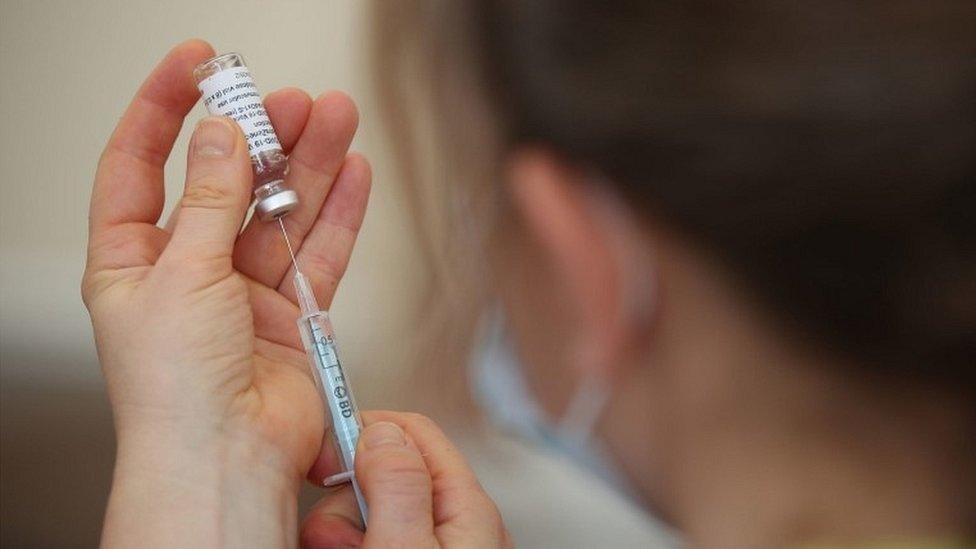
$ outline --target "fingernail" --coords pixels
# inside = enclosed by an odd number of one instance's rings
[[[193,151],[195,156],[202,157],[227,157],[232,153],[236,140],[235,129],[231,126],[232,122],[228,119],[223,117],[208,117],[199,122],[193,136]]]
[[[402,429],[395,424],[388,422],[378,422],[368,426],[363,432],[362,439],[365,448],[374,448],[384,446],[404,446],[406,443],[405,435]]]

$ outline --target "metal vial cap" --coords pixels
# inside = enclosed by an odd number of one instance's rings
[[[298,205],[299,201],[297,193],[291,189],[286,189],[259,200],[255,206],[255,212],[262,221],[271,221],[291,211]]]

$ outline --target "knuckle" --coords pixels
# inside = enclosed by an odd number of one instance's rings
[[[106,290],[116,284],[120,283],[123,279],[105,272],[86,272],[81,281],[81,295],[83,303],[86,307],[90,314],[96,314],[97,303]]]
[[[99,281],[96,273],[92,273],[88,268],[81,279],[80,290],[82,300],[87,309],[91,311],[94,302],[100,292],[100,288],[104,286],[104,283]]]
[[[94,291],[93,284],[91,280],[91,275],[86,272],[83,276],[80,285],[80,292],[82,301],[87,309],[91,310],[92,303],[94,296]]]
[[[218,178],[212,177],[206,177],[195,181],[188,185],[181,199],[181,208],[225,208],[237,205],[240,200],[240,193],[230,185]]]

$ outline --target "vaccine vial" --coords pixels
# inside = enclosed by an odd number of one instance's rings
[[[294,209],[298,204],[298,195],[283,183],[288,170],[288,162],[262,103],[260,95],[242,56],[237,53],[227,53],[205,61],[195,68],[193,74],[205,106],[210,114],[231,117],[241,128],[246,138],[254,175],[255,214],[261,219],[267,221],[277,219]]]

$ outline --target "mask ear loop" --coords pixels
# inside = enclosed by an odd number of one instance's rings
[[[598,374],[589,368],[593,364],[579,364],[578,371],[584,372],[580,384],[556,426],[556,432],[566,440],[579,445],[587,443],[595,431],[598,422],[611,396],[612,388],[607,376]],[[599,170],[589,170],[587,179],[590,183],[591,200],[595,201],[598,207],[603,209],[607,219],[622,225],[632,225],[636,222],[628,215],[622,215],[620,210],[630,211],[612,189],[612,181]],[[626,313],[636,318],[652,316],[655,303],[653,285],[642,284],[638,287],[625,287],[621,289],[621,302],[629,307]],[[647,267],[652,263],[650,257],[642,253],[637,256],[625,258],[628,268],[653,271]],[[581,360],[593,360],[592,353],[587,353],[585,346],[580,356]],[[632,226],[628,232],[640,232]]]
[[[554,434],[559,444],[579,466],[588,471],[628,499],[634,502],[641,501],[631,483],[623,472],[615,458],[599,439],[596,433],[596,424],[605,410],[611,395],[611,385],[599,376],[591,375],[583,379],[562,417],[555,426]]]
[[[590,375],[583,379],[576,392],[570,401],[565,412],[559,421],[556,428],[558,436],[577,446],[584,445],[594,433],[597,422],[605,409],[610,397],[610,387],[607,381],[598,376]]]

